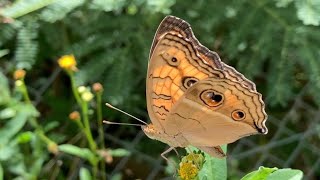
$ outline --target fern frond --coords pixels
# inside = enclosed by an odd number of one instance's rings
[[[19,69],[31,69],[32,65],[35,63],[36,57],[38,50],[38,42],[36,39],[38,35],[38,23],[37,23],[33,21],[29,21],[19,30],[17,40],[17,48],[16,48],[14,60],[16,61],[16,67]]]
[[[4,45],[7,41],[13,38],[16,33],[16,31],[13,25],[9,24],[0,24],[0,30],[1,28],[0,35],[0,47]]]
[[[58,0],[54,3],[48,6],[41,12],[40,17],[42,20],[53,23],[54,22],[55,22],[64,18],[65,16],[76,8],[82,5],[86,1],[84,0]]]
[[[17,18],[32,12],[47,6],[53,3],[58,0],[18,0],[10,6],[9,6],[1,11],[0,14],[1,14],[6,17],[15,18]]]
[[[106,12],[115,11],[119,11],[128,3],[124,0],[93,0],[90,6],[93,9],[102,10]]]

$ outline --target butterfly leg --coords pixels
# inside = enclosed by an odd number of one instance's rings
[[[175,151],[178,156],[179,156],[178,152],[177,151],[174,147],[170,147],[170,148],[166,150],[162,153],[161,152],[161,157],[167,161],[167,163],[173,165],[173,167],[177,170],[173,171],[175,172],[173,176],[175,177],[177,172],[178,167],[176,163],[173,161],[168,159],[165,155],[173,150]]]
[[[165,153],[166,154],[170,152],[174,149],[175,149],[174,147],[170,147],[170,148],[166,150],[162,153],[161,154],[162,159],[163,158],[168,162],[170,161],[165,157]],[[177,150],[175,150],[175,151],[176,151]]]

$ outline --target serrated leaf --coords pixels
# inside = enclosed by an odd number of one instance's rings
[[[80,157],[87,160],[92,164],[96,164],[98,161],[98,159],[93,152],[92,152],[87,148],[82,148],[69,144],[63,144],[58,146],[60,151],[76,156]]]
[[[80,180],[91,180],[92,178],[89,170],[85,168],[82,167],[80,170]]]
[[[280,169],[274,172],[267,177],[266,180],[301,180],[303,177],[303,172],[301,170],[297,170],[289,168],[284,168],[286,169]]]

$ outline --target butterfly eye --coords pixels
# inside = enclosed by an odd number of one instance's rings
[[[245,112],[241,110],[236,110],[234,111],[233,111],[231,115],[234,120],[239,121],[244,119],[245,117]]]
[[[206,90],[208,91],[204,91],[201,95],[201,98],[203,102],[209,106],[213,106],[214,107],[222,104],[223,100],[223,96],[219,93],[211,90]]]

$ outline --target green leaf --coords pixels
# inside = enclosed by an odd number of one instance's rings
[[[12,157],[18,158],[17,154],[19,153],[19,146],[18,148],[17,143],[14,139],[13,141],[11,141],[7,144],[1,144],[0,147],[0,161],[3,161],[12,160]],[[16,169],[18,169],[17,167]]]
[[[17,1],[14,2],[13,5],[9,6],[1,11],[1,14],[6,17],[15,18],[17,18],[32,12],[42,8],[50,4],[55,2],[57,0],[21,0]]]
[[[9,54],[10,50],[9,52],[9,49],[4,49],[0,50],[0,58],[8,54]]]
[[[92,178],[90,173],[88,169],[82,167],[80,170],[80,180],[91,180]]]
[[[3,168],[0,162],[0,180],[3,180],[4,178]]]
[[[215,158],[206,153],[204,153],[205,155],[205,163],[204,163],[202,168],[199,173],[198,176],[200,180],[211,179],[227,180],[227,165],[226,158],[218,159],[220,158]],[[193,151],[195,150],[198,151],[198,149],[194,147],[188,147],[187,150],[188,152],[190,148],[192,152]],[[225,153],[227,152],[227,145],[223,145],[222,148]]]
[[[1,88],[0,95],[0,105],[2,105],[7,104],[10,100],[10,93],[8,83],[8,81],[5,75],[1,72],[0,73],[0,90]]]
[[[13,108],[9,107],[7,108],[6,108],[0,111],[0,119],[6,119],[14,117],[16,114],[16,110]]]
[[[59,122],[57,121],[53,121],[49,122],[49,123],[45,125],[43,129],[44,129],[44,132],[47,132],[59,126]]]
[[[111,149],[107,152],[109,152],[111,156],[116,157],[121,157],[130,155],[130,152],[128,150],[120,148],[116,149]]]
[[[212,157],[209,155],[205,153],[205,160],[206,160],[201,171],[199,173],[198,177],[201,179],[217,179],[222,180],[227,179],[227,165],[226,158],[222,158],[222,159]],[[227,152],[227,145],[223,145],[222,148],[225,153]]]
[[[306,25],[310,25],[319,26],[320,24],[320,1],[318,0],[307,0],[309,1],[303,0],[296,0],[295,3],[297,10],[297,15],[300,20]]]
[[[15,107],[17,111],[18,111],[16,116],[15,116],[6,123],[0,130],[0,144],[7,144],[8,141],[16,134],[22,129],[28,118],[37,116],[38,114],[37,110],[31,105],[22,103],[22,104]]]
[[[109,179],[114,180],[122,180],[123,178],[121,173],[118,173],[114,175]]]
[[[32,138],[34,135],[34,133],[30,131],[26,131],[28,132],[24,132],[17,135],[16,140],[18,143],[22,143],[21,144],[30,142]]]
[[[91,3],[91,8],[95,9],[99,9],[107,12],[114,11],[119,11],[123,8],[126,3],[126,1],[124,0],[93,0],[92,5]]]
[[[83,0],[71,0],[65,1],[67,0],[59,0],[45,8],[41,13],[40,18],[48,22],[53,23],[64,18],[67,14],[76,8],[82,5],[85,1]]]
[[[87,160],[92,164],[96,164],[98,161],[98,160],[97,156],[87,148],[82,148],[69,144],[61,144],[63,145],[59,145],[59,150],[66,153],[76,156],[80,157]]]
[[[303,177],[303,172],[301,170],[297,170],[289,168],[284,168],[286,169],[280,169],[274,172],[267,177],[267,180],[280,180],[278,179],[285,180],[301,180]]]
[[[246,175],[242,178],[240,179],[243,180],[260,180],[265,179],[272,173],[277,170],[279,169],[275,167],[276,168],[272,168],[262,167],[262,166],[257,170],[252,172]]]

